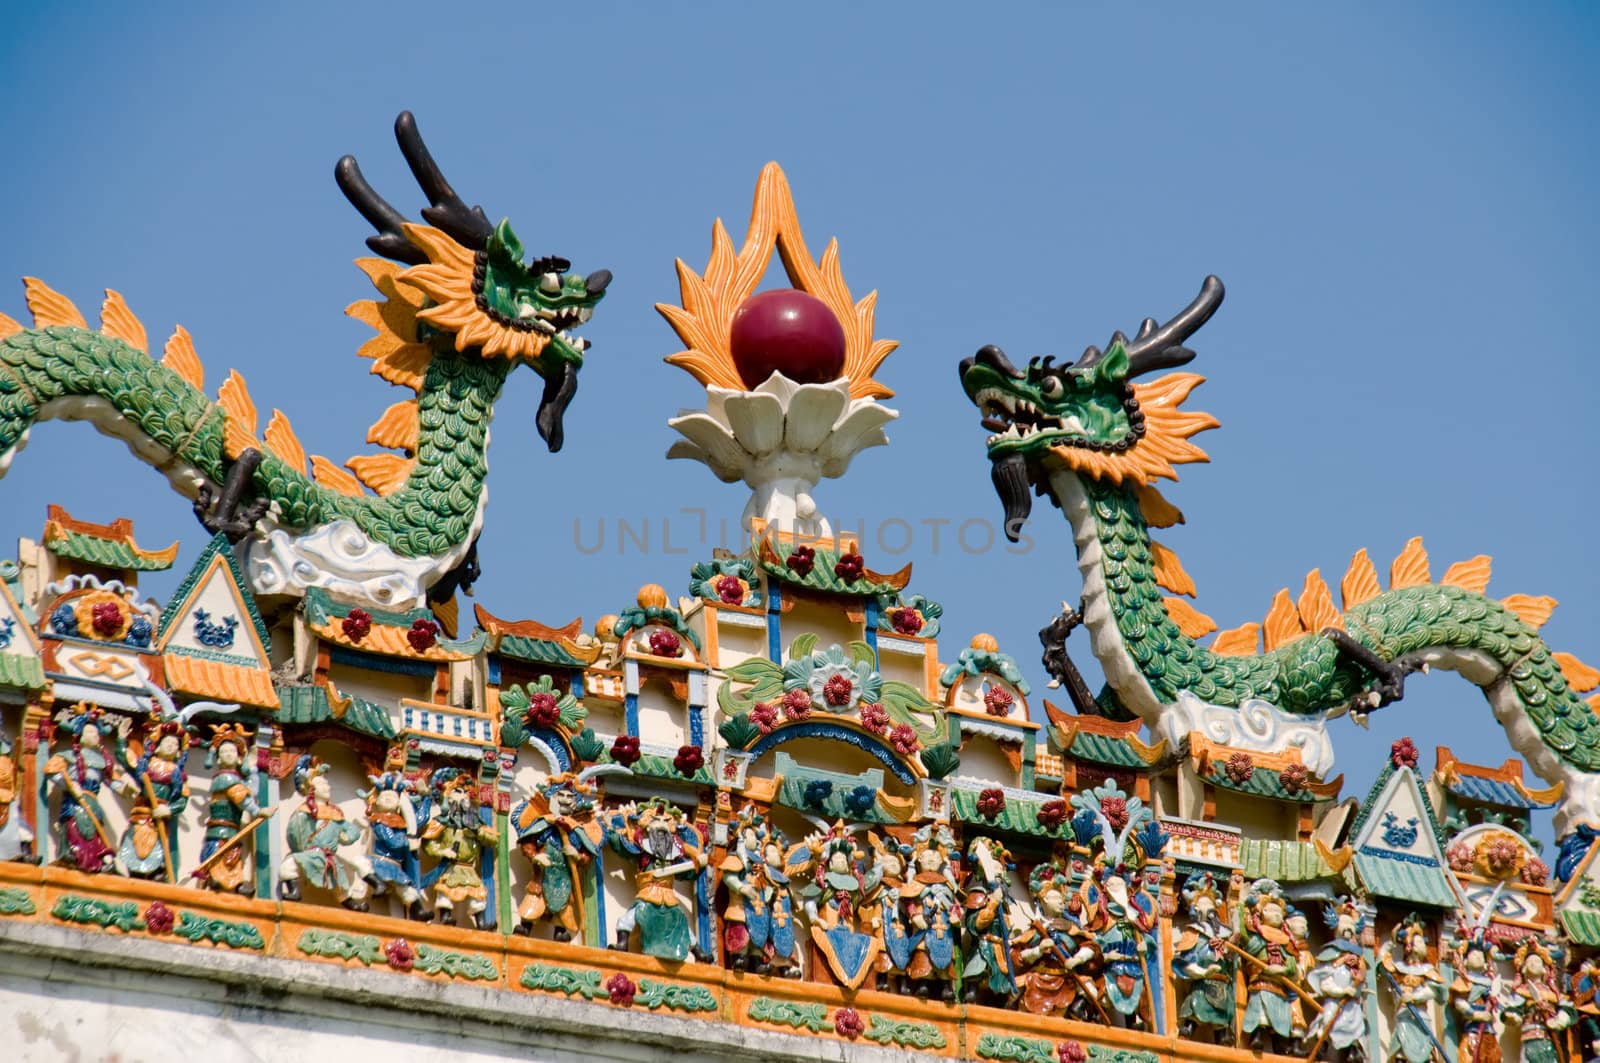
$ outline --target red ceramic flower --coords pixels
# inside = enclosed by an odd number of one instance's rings
[[[1403,737],[1391,744],[1390,760],[1396,768],[1403,767],[1415,769],[1419,761],[1419,752],[1411,737]]]
[[[1279,775],[1280,781],[1285,791],[1292,794],[1298,793],[1306,789],[1310,780],[1310,770],[1302,763],[1292,763],[1282,770]]]
[[[398,937],[388,942],[385,948],[385,954],[389,965],[398,971],[405,972],[411,970],[414,964],[416,953],[407,940],[402,937]]]
[[[919,743],[915,730],[908,724],[902,723],[895,726],[889,733],[889,739],[896,751],[902,756],[909,756],[917,750]]]
[[[977,800],[977,812],[986,818],[993,819],[1005,810],[1005,795],[1002,789],[996,788],[989,788],[982,791]]]
[[[353,641],[360,641],[370,632],[372,623],[371,613],[359,608],[352,608],[341,623],[341,628],[344,635]]]
[[[849,552],[841,554],[834,566],[834,575],[843,582],[853,582],[860,579],[864,572],[864,559],[858,553]]]
[[[1014,696],[1007,690],[997,686],[991,686],[984,695],[984,703],[987,714],[998,717],[1004,717],[1009,715],[1014,703]]]
[[[804,688],[796,688],[786,692],[783,699],[783,710],[786,717],[792,720],[805,720],[810,714],[812,704],[809,691]]]
[[[1447,862],[1453,871],[1460,872],[1471,872],[1473,865],[1472,854],[1470,849],[1463,843],[1457,843],[1449,846],[1446,851]]]
[[[1115,796],[1108,796],[1101,799],[1100,804],[1100,810],[1115,831],[1121,831],[1127,824],[1130,817],[1126,801],[1123,797]]]
[[[681,775],[691,776],[704,765],[704,756],[699,745],[682,745],[673,760],[674,767]]]
[[[1044,803],[1037,809],[1036,818],[1039,824],[1047,830],[1056,828],[1067,819],[1067,806],[1065,800],[1055,799]]]
[[[649,633],[648,642],[651,653],[656,656],[670,658],[676,658],[680,655],[682,645],[681,640],[675,632],[663,629],[656,629]]]
[[[834,674],[828,678],[824,685],[824,698],[828,705],[835,708],[843,707],[849,704],[852,698],[853,690],[851,679],[847,676],[840,674]]]
[[[1506,877],[1515,868],[1520,852],[1518,845],[1511,837],[1502,834],[1491,838],[1479,845],[1479,855],[1484,865],[1494,877]]]
[[[529,695],[530,706],[526,713],[528,725],[535,728],[552,728],[559,722],[559,710],[557,698],[552,693],[539,691]]]
[[[171,931],[175,922],[175,912],[160,901],[153,901],[146,909],[144,913],[144,920],[147,928],[151,933],[159,935],[165,934]]]
[[[860,722],[863,728],[874,734],[881,735],[888,729],[889,719],[887,711],[880,703],[864,703],[860,710]]]
[[[738,775],[738,765],[736,761],[729,759],[724,764],[722,773],[724,780],[730,782],[736,779]]]
[[[815,552],[813,548],[804,546],[798,546],[787,556],[786,563],[787,567],[799,577],[804,578],[813,570],[815,563]]]
[[[633,1003],[637,990],[636,984],[624,973],[616,972],[605,982],[605,988],[612,1003],[627,1007]]]
[[[915,636],[922,630],[925,622],[919,611],[908,607],[904,607],[893,610],[890,614],[891,625],[898,634],[909,636]]]
[[[1241,751],[1229,755],[1223,765],[1224,772],[1229,779],[1237,785],[1242,785],[1248,782],[1253,775],[1255,770],[1253,759],[1249,754]]]
[[[421,653],[425,652],[436,644],[439,628],[435,621],[424,618],[419,618],[413,622],[412,626],[406,633],[407,641],[416,652]]]
[[[113,635],[121,628],[123,620],[121,609],[117,603],[107,601],[97,603],[92,607],[91,614],[92,627],[99,636],[108,638]]]
[[[1062,1040],[1057,1047],[1057,1052],[1059,1063],[1087,1063],[1088,1055],[1086,1050],[1081,1043],[1075,1040]]]
[[[610,752],[611,759],[616,763],[625,766],[630,766],[638,761],[641,755],[638,737],[627,735],[620,735],[614,739]]]
[[[846,1007],[837,1009],[834,1015],[834,1025],[836,1033],[843,1037],[852,1040],[856,1039],[865,1029],[864,1021],[860,1015],[855,1009]]]
[[[749,716],[751,721],[763,735],[768,734],[776,727],[779,716],[779,711],[776,705],[765,702],[758,702],[750,711]]]
[[[1530,858],[1520,872],[1520,876],[1523,882],[1530,885],[1543,887],[1547,885],[1550,871],[1548,866],[1541,860],[1537,858]]]
[[[736,605],[741,604],[745,596],[745,584],[737,577],[730,574],[719,577],[714,583],[714,588],[721,602],[725,604]]]

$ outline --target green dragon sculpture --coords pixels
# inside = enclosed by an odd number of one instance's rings
[[[383,298],[355,303],[346,311],[379,332],[359,353],[374,360],[372,372],[416,395],[387,409],[366,440],[400,452],[353,457],[343,469],[322,456],[307,457],[286,416],[277,410],[258,439],[256,410],[240,375],[231,372],[214,401],[204,393],[204,371],[187,331],[178,327],[158,363],[147,354],[146,330],[115,291],[107,291],[99,330],[89,328],[72,302],[34,278],[25,279],[32,329],[0,313],[0,476],[25,444],[33,422],[54,417],[89,420],[168,476],[208,527],[241,543],[241,558],[259,594],[296,594],[316,585],[389,605],[421,604],[425,594],[443,602],[475,575],[474,545],[483,517],[489,424],[503,382],[516,365],[529,365],[545,379],[536,426],[552,452],[562,446],[562,416],[574,393],[587,342],[568,330],[588,320],[611,278],[609,270],[580,275],[562,258],[527,261],[509,222],[491,225],[481,208],[467,206],[448,183],[422,140],[410,112],[396,120],[395,137],[429,204],[412,224],[371,189],[351,156],[340,159],[334,174],[344,194],[378,232],[366,242],[381,257],[357,260]]]
[[[1455,670],[1482,689],[1513,744],[1544,779],[1566,785],[1557,831],[1600,822],[1600,705],[1578,696],[1600,684],[1600,674],[1568,654],[1553,653],[1538,634],[1555,600],[1516,594],[1499,602],[1485,596],[1490,560],[1483,556],[1453,566],[1435,583],[1420,540],[1412,540],[1392,566],[1389,589],[1382,590],[1367,552],[1358,551],[1341,583],[1342,609],[1315,569],[1297,599],[1281,590],[1264,622],[1221,633],[1208,648],[1195,640],[1217,626],[1176,594],[1192,596],[1195,587],[1171,551],[1151,539],[1150,528],[1178,524],[1182,515],[1154,489],[1156,478],[1177,479],[1175,465],[1208,460],[1190,437],[1218,424],[1210,415],[1181,408],[1202,376],[1174,372],[1143,382],[1143,375],[1186,365],[1196,354],[1184,345],[1222,303],[1223,286],[1210,276],[1195,301],[1163,326],[1148,318],[1133,339],[1117,332],[1103,350],[1091,346],[1076,363],[1060,365],[1045,357],[1019,369],[991,345],[960,364],[961,385],[982,416],[993,477],[1013,540],[1031,511],[1032,492],[1047,496],[1063,511],[1072,528],[1083,585],[1083,600],[1041,632],[1047,669],[1072,692],[1080,711],[1144,720],[1156,734],[1179,742],[1195,729],[1235,746],[1268,750],[1297,744],[1317,771],[1332,767],[1324,722],[1346,712],[1363,715],[1402,696],[1406,676],[1434,665]],[[1099,697],[1090,695],[1065,653],[1064,638],[1081,622],[1108,680]]]

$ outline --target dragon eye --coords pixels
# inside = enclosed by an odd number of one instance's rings
[[[1040,383],[1040,395],[1047,400],[1055,400],[1060,398],[1065,391],[1059,377],[1052,375],[1047,377]]]

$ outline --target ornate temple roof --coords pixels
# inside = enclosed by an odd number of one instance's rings
[[[559,628],[551,627],[534,620],[508,621],[495,616],[482,605],[475,603],[474,614],[480,627],[490,635],[488,646],[490,652],[522,662],[570,667],[582,667],[594,663],[600,652],[599,643],[581,644],[583,622],[581,616]]]
[[[1553,808],[1559,801],[1565,788],[1560,784],[1543,788],[1530,788],[1524,781],[1524,767],[1521,759],[1509,758],[1498,769],[1458,760],[1449,747],[1441,746],[1437,748],[1436,776],[1448,794],[1462,800],[1504,808],[1528,810]]]
[[[105,525],[75,519],[63,508],[52,503],[49,507],[43,537],[43,545],[57,556],[105,568],[138,571],[162,571],[171,567],[176,559],[180,543],[176,542],[161,550],[145,550],[134,541],[132,522],[121,517]]]

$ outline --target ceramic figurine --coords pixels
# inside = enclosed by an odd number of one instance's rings
[[[797,977],[801,974],[790,878],[784,868],[785,838],[754,806],[746,806],[732,825],[733,841],[720,867],[727,900],[722,911],[725,961],[733,969]]]
[[[1502,1003],[1494,966],[1495,951],[1481,928],[1474,928],[1458,942],[1454,952],[1456,976],[1449,987],[1450,1004],[1458,1024],[1459,1034],[1458,1050],[1461,1063],[1501,1063],[1501,1052],[1498,1036]]]
[[[1173,976],[1189,985],[1177,1011],[1182,1037],[1193,1038],[1204,1030],[1216,1043],[1231,1042],[1236,1006],[1235,977],[1239,962],[1229,948],[1234,929],[1225,922],[1222,906],[1221,887],[1210,872],[1192,874],[1184,884],[1181,895],[1189,922],[1175,933],[1172,963]]]
[[[616,922],[616,948],[627,950],[636,932],[640,951],[648,955],[681,962],[695,953],[699,945],[692,910],[672,885],[676,879],[697,876],[706,863],[701,835],[678,807],[660,799],[653,799],[642,805],[629,805],[615,813],[608,823],[607,836],[613,847],[637,860],[635,901]]]
[[[1159,922],[1153,902],[1141,888],[1139,876],[1122,865],[1114,866],[1099,861],[1080,889],[1086,913],[1085,925],[1094,932],[1105,965],[1102,975],[1104,998],[1121,1024],[1136,1027],[1146,1022],[1140,1010],[1149,978],[1149,969],[1155,943],[1153,933]]]
[[[915,833],[911,858],[912,872],[902,886],[887,891],[882,902],[884,951],[918,996],[924,998],[934,994],[947,1001],[954,998],[955,985],[956,936],[960,921],[957,909],[957,887],[949,855],[954,842],[947,827],[926,826]]]
[[[1023,1010],[1036,1015],[1065,1017],[1088,1021],[1110,1022],[1098,978],[1105,965],[1095,937],[1083,921],[1083,898],[1072,887],[1072,874],[1065,862],[1049,861],[1035,866],[1028,879],[1031,906],[1018,905],[1021,924],[1011,939],[1011,956],[1021,993],[1018,1003]]]
[[[531,872],[518,913],[517,933],[529,935],[540,921],[548,921],[555,941],[568,941],[582,929],[582,872],[598,853],[604,841],[604,830],[595,813],[596,792],[584,772],[576,775],[558,775],[534,789],[527,799],[511,809],[510,822],[520,849],[531,863]]]
[[[886,925],[899,920],[899,899],[911,870],[912,846],[901,843],[892,835],[880,836],[874,833],[867,836],[871,859],[869,875],[875,884],[864,922],[866,929],[882,944]],[[876,987],[882,991],[909,992],[911,987],[906,982],[903,970],[897,966],[887,949],[879,948],[872,963]]]
[[[119,846],[118,857],[130,876],[175,881],[178,860],[176,832],[173,828],[174,818],[187,807],[189,796],[184,765],[189,736],[177,720],[160,721],[152,720],[148,727],[142,754],[129,765],[127,791],[132,801],[128,821]]]
[[[997,840],[979,836],[968,845],[966,856],[967,875],[963,885],[962,952],[966,962],[962,974],[965,994],[969,1002],[982,998],[987,1002],[1001,1004],[1009,1002],[1017,992],[1016,974],[1009,946],[1016,920],[1008,896],[1008,871],[1011,866],[1011,855]]]
[[[1325,920],[1335,935],[1317,955],[1315,963],[1306,973],[1305,985],[1322,1001],[1303,1038],[1311,1047],[1309,1055],[1353,1060],[1365,1058],[1365,1041],[1368,1031],[1364,1001],[1368,963],[1358,938],[1365,925],[1365,916],[1348,899],[1327,909]]]
[[[307,884],[329,890],[339,897],[341,904],[351,910],[365,913],[369,907],[367,898],[372,869],[365,856],[350,856],[341,849],[362,840],[362,831],[359,825],[346,819],[342,810],[332,799],[330,786],[325,777],[329,767],[307,754],[299,756],[293,774],[294,788],[304,798],[286,824],[287,855],[279,867],[279,897],[287,901],[303,900],[300,883],[303,876]]]
[[[372,834],[370,860],[374,896],[393,891],[405,907],[407,918],[424,922],[432,919],[422,900],[419,866],[420,833],[412,783],[401,774],[391,771],[378,776],[368,776],[373,788],[365,793],[367,821]]]
[[[1385,1054],[1385,1063],[1403,1059],[1407,1063],[1423,1063],[1443,1053],[1435,1034],[1434,1005],[1444,1000],[1445,984],[1437,966],[1430,961],[1426,922],[1413,912],[1394,928],[1389,940],[1384,942],[1379,955],[1383,979],[1395,1003],[1391,1040]]]
[[[115,737],[115,722],[102,714],[99,709],[80,705],[75,713],[64,714],[63,729],[74,738],[67,753],[50,756],[44,768],[46,783],[63,791],[57,822],[60,833],[58,861],[87,873],[111,872],[115,869],[115,847],[108,832],[100,794],[104,784],[120,782],[124,772],[103,746],[103,736],[109,729]]]
[[[39,862],[34,848],[35,838],[17,809],[19,782],[16,757],[11,744],[4,735],[0,735],[0,861]]]
[[[261,812],[254,793],[256,767],[250,757],[250,737],[232,723],[213,726],[206,766],[212,770],[201,859],[201,871],[197,876],[207,888],[249,894],[245,849]],[[249,825],[251,835],[244,834]]]
[[[464,902],[478,929],[492,929],[496,920],[487,909],[488,891],[479,869],[480,859],[487,846],[491,849],[498,839],[498,832],[481,817],[474,777],[458,768],[446,767],[435,770],[432,777],[433,799],[432,814],[421,835],[426,854],[438,860],[433,879],[424,877],[424,883],[433,882],[435,912],[445,924],[452,923],[456,904]]]
[[[1281,1051],[1300,1039],[1305,1031],[1302,1002],[1300,943],[1285,927],[1288,911],[1281,889],[1274,880],[1262,879],[1254,882],[1245,898],[1244,927],[1240,946],[1249,957],[1246,963],[1246,1007],[1240,1029],[1254,1047]]]
[[[872,974],[883,974],[886,968],[877,962],[883,949],[884,933],[883,926],[899,896],[897,888],[882,889],[886,867],[875,861],[869,866],[866,853],[856,845],[842,821],[823,833],[812,834],[789,851],[786,866],[808,918],[812,943],[818,956],[837,982],[849,989],[857,988]],[[813,961],[812,970],[817,973],[819,965]]]
[[[1573,1002],[1576,1015],[1581,1059],[1588,1060],[1600,1057],[1600,998],[1600,964],[1593,956],[1583,960],[1572,980]]]
[[[1560,973],[1547,944],[1532,936],[1521,941],[1512,957],[1512,981],[1501,1004],[1505,1020],[1519,1028],[1520,1063],[1561,1063],[1563,1056],[1557,1045],[1563,1031],[1574,1023],[1577,1017],[1571,1000],[1560,984]]]

